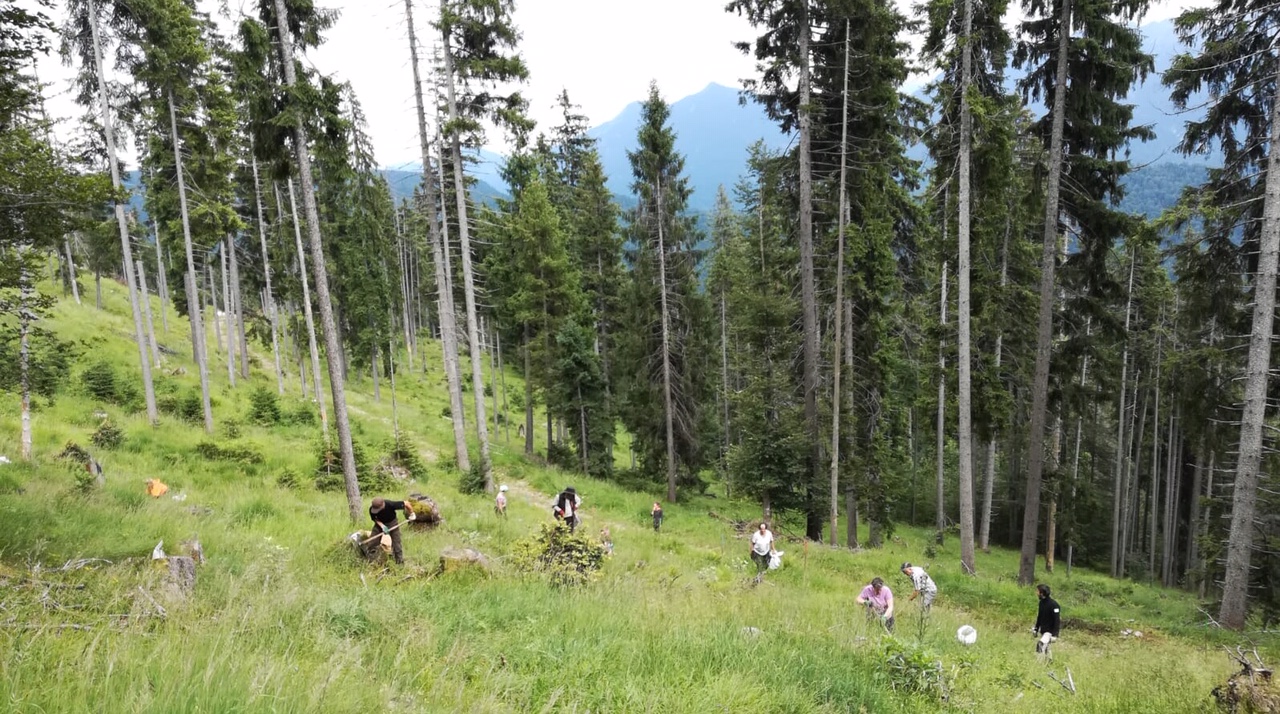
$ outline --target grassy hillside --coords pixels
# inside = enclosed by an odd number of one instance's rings
[[[747,545],[728,521],[753,517],[756,507],[712,495],[669,506],[661,535],[647,524],[652,495],[530,464],[499,438],[495,454],[498,479],[513,486],[509,519],[496,519],[487,496],[463,496],[447,463],[451,433],[436,355],[426,375],[403,373],[397,378],[399,421],[430,467],[428,481],[382,492],[393,498],[421,489],[439,502],[447,522],[438,531],[406,533],[407,565],[385,569],[356,561],[341,540],[353,530],[342,493],[311,489],[320,430],[314,423],[256,427],[248,417],[254,387],[276,388],[260,346],[253,379],[230,388],[224,366],[213,371],[218,431],[212,436],[168,413],[157,429],[124,408],[90,398],[79,379],[86,366],[105,359],[131,375],[136,360],[123,291],[112,283],[105,312],[62,301],[46,325],[77,347],[74,376],[53,404],[41,400],[35,418],[37,461],[0,466],[0,702],[13,712],[364,712],[380,706],[391,712],[899,712],[931,711],[1180,712],[1211,708],[1210,691],[1234,670],[1220,646],[1242,641],[1210,628],[1187,595],[1081,572],[1046,576],[1063,608],[1067,623],[1051,664],[1033,655],[1034,594],[1015,586],[1016,553],[979,554],[977,580],[960,575],[956,539],[928,558],[926,532],[902,527],[883,551],[853,553],[795,541],[783,542],[785,566],[756,588],[750,584]],[[583,494],[587,532],[610,525],[617,550],[594,583],[564,590],[513,568],[514,544],[549,519],[549,497],[569,482]],[[376,402],[366,377],[348,392],[356,435],[372,461],[385,454],[392,429],[389,385]],[[149,552],[162,538],[168,551],[197,536],[208,558],[189,598],[168,593]],[[197,388],[184,323],[171,314],[161,393],[170,409]],[[878,574],[900,595],[897,637],[870,627],[851,602],[859,588]],[[927,566],[942,590],[932,615],[922,624],[896,567],[905,559]],[[452,545],[476,548],[494,560],[493,574],[431,574],[442,548]],[[76,470],[55,457],[69,440],[89,448],[105,467],[106,486],[83,491]],[[16,458],[19,423],[16,397],[0,400],[0,453]],[[111,451],[89,445],[102,409],[124,430],[125,442]],[[284,413],[312,413],[292,373]],[[204,442],[241,450],[241,461],[209,460]],[[979,629],[978,644],[965,649],[953,637],[962,623]],[[1069,667],[1079,692],[1072,696],[1047,676]],[[146,478],[162,478],[172,490],[157,500],[143,494]],[[1280,653],[1273,635],[1258,642],[1268,662]],[[947,701],[930,681],[937,661],[945,677]],[[279,485],[283,473],[303,482],[299,489]],[[781,534],[802,533],[801,525],[782,523]],[[1142,630],[1141,639],[1121,637],[1121,629]],[[521,388],[517,376],[507,374],[508,390]]]

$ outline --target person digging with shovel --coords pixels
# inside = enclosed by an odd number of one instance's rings
[[[407,518],[412,519],[412,509],[403,501],[392,501],[376,496],[372,501],[369,511],[373,524],[371,539],[378,538],[385,534],[390,536],[394,560],[398,564],[404,564],[402,542],[400,528],[401,523],[397,521],[396,510],[402,510],[406,512]]]

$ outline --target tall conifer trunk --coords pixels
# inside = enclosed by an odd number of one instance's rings
[[[1223,626],[1238,630],[1245,626],[1251,555],[1254,542],[1254,522],[1263,446],[1262,430],[1265,423],[1274,318],[1278,252],[1280,254],[1280,90],[1273,85],[1269,148],[1258,265],[1253,292],[1254,308],[1248,360],[1244,375],[1244,401],[1232,501],[1231,523],[1227,546],[1225,581],[1219,619]]]
[[[1122,577],[1121,564],[1121,551],[1122,506],[1124,487],[1124,467],[1127,455],[1125,436],[1129,356],[1129,336],[1132,314],[1132,300],[1136,258],[1136,253],[1131,255],[1130,273],[1128,281],[1124,336],[1125,346],[1122,355],[1121,387],[1117,423],[1117,434],[1115,462],[1113,468],[1113,514],[1111,540],[1111,576],[1115,578]]]
[[[968,96],[972,80],[972,44],[973,0],[964,0],[964,35],[962,39],[962,67],[960,124],[958,247],[958,266],[957,270],[958,296],[957,316],[958,320],[958,492],[960,516],[961,566],[968,575],[975,575],[974,528],[974,494],[971,407],[970,281],[972,113]]]
[[[182,155],[180,138],[177,130],[176,111],[172,91],[169,91],[168,101],[175,166],[187,269],[193,297],[198,291],[198,287],[195,269],[194,250],[191,232],[184,174],[182,166]],[[194,302],[188,301],[188,313],[192,323],[192,334],[196,343],[194,347],[199,373],[205,433],[213,433],[214,425],[211,406],[206,337],[202,322],[202,309],[198,297]],[[216,325],[216,312],[214,318]]]
[[[273,358],[277,380],[278,394],[283,395],[285,391],[284,384],[284,374],[282,368],[278,335],[279,329],[279,319],[272,288],[272,274],[266,238],[265,219],[262,193],[256,156],[252,160],[255,202],[265,283],[264,308],[268,318],[271,332]]]
[[[449,138],[453,165],[466,314],[469,352],[469,361],[471,365],[476,429],[480,453],[480,467],[486,492],[492,492],[494,488],[492,474],[485,400],[483,390],[482,362],[480,353],[477,312],[468,219],[466,203],[466,191],[459,136],[455,133]],[[448,33],[443,34],[446,75],[446,95],[450,123],[456,122],[458,116],[452,62],[452,50]]]
[[[1059,206],[1065,120],[1067,76],[1071,28],[1072,0],[1062,0],[1062,13],[1059,23],[1053,110],[1047,174],[1046,199],[1042,250],[1035,366],[1032,385],[1032,405],[1030,417],[1027,478],[1018,583],[1025,586],[1032,584],[1034,578],[1044,457],[1044,439],[1047,414],[1052,333],[1056,253],[1058,244]]]
[[[935,455],[936,483],[935,534],[936,543],[940,544],[944,543],[946,523],[945,508],[945,427],[946,401],[946,380],[945,337],[939,340],[939,349],[938,363],[939,369],[936,424],[936,451]],[[940,290],[940,324],[944,332],[947,320],[947,296],[948,264],[944,261],[942,268],[942,276]],[[944,219],[944,236],[946,222]]]
[[[803,371],[804,415],[809,446],[809,484],[805,489],[806,537],[820,542],[822,534],[822,516],[816,501],[821,480],[821,441],[817,400],[819,363],[817,303],[814,271],[812,145],[810,46],[810,24],[808,0],[800,2],[798,55],[799,63],[798,69],[799,197],[799,240],[803,341]]]
[[[359,520],[362,514],[361,498],[352,447],[349,417],[347,411],[340,346],[330,295],[312,175],[306,124],[303,116],[298,114],[295,121],[294,140],[304,208],[308,225],[317,297],[326,349],[334,411],[334,420],[338,435],[349,511],[352,522]],[[296,85],[292,41],[290,37],[286,0],[274,0],[286,87],[290,91]]]
[[[408,26],[420,147],[423,165],[424,212],[428,222],[428,237],[431,243],[437,290],[437,301],[442,350],[447,386],[449,391],[455,448],[455,462],[463,472],[471,470],[465,431],[465,425],[458,360],[455,313],[448,275],[447,260],[447,241],[444,237],[445,213],[436,211],[441,200],[435,176],[431,169],[431,151],[421,84],[417,41],[412,12],[412,0],[405,0],[406,21]]]
[[[140,306],[136,297],[132,251],[124,205],[118,201],[114,201],[114,212],[121,242],[126,287],[129,293],[134,327],[134,336],[139,352],[141,374],[148,421],[154,426],[158,421],[158,412]],[[95,0],[88,0],[87,8],[94,49],[94,59],[99,95],[99,104],[113,189],[118,195],[123,189],[118,165],[110,97],[107,87]]]
[[[841,358],[844,298],[843,292],[845,235],[847,220],[847,147],[849,52],[849,39],[850,23],[846,19],[845,27],[840,159],[839,176],[837,250],[837,267],[832,368],[833,374],[832,403],[832,426],[830,480],[830,545],[834,547],[838,541],[840,437],[842,388],[841,383]]]
[[[298,219],[296,201],[292,178],[287,181],[298,260],[299,273],[303,294],[303,309],[306,326],[313,384],[313,394],[319,409],[324,437],[327,442],[329,431],[328,413],[324,402],[319,354],[309,286],[310,280],[307,274],[306,255],[301,236],[301,225]],[[305,397],[306,387],[305,370],[303,376],[303,391]]]

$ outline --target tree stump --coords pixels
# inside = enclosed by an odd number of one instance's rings
[[[165,585],[170,595],[178,599],[184,599],[193,592],[196,579],[195,562],[191,556],[170,556],[166,558],[167,568]]]
[[[443,519],[438,506],[430,497],[419,493],[412,493],[406,500],[407,504],[411,507],[415,515],[415,519],[409,522],[410,527],[418,530],[433,529],[442,524]]]
[[[450,545],[441,553],[439,570],[440,574],[476,569],[487,574],[491,568],[488,558],[476,550],[468,548],[456,548]]]

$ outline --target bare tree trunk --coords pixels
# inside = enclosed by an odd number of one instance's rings
[[[960,518],[961,563],[964,571],[971,575],[975,574],[974,529],[974,493],[971,406],[970,287],[971,175],[972,115],[969,99],[969,89],[972,83],[972,42],[973,0],[964,0],[964,36],[962,40],[962,79],[960,93],[961,126],[959,166],[958,264],[957,277],[959,295],[957,308],[958,330],[958,486]]]
[[[1166,451],[1166,458],[1163,513],[1161,519],[1163,523],[1162,536],[1161,583],[1167,587],[1171,585],[1172,564],[1175,556],[1174,549],[1174,536],[1176,531],[1175,512],[1175,477],[1174,470],[1178,451],[1175,439],[1177,417],[1171,414],[1169,421]]]
[[[300,183],[309,231],[313,270],[328,364],[335,419],[343,465],[344,479],[351,520],[355,523],[362,515],[361,498],[353,454],[349,420],[345,396],[339,339],[334,319],[314,191],[306,128],[303,115],[297,114],[294,134]],[[286,0],[275,0],[286,86],[291,91],[295,84],[295,71]]]
[[[819,373],[818,318],[814,264],[812,150],[810,52],[810,22],[808,1],[797,5],[800,10],[799,25],[802,29],[798,38],[798,76],[799,236],[800,272],[803,338],[803,373],[804,413],[809,453],[809,485],[805,488],[806,538],[820,541],[822,528],[821,516],[816,501],[821,480],[821,439],[817,400]]]
[[[944,462],[945,452],[946,371],[945,337],[939,342],[939,372],[936,426],[936,489],[935,536],[937,543],[942,544],[944,541],[946,524],[945,513],[945,466]],[[940,324],[945,332],[947,318],[947,292],[948,266],[945,261],[943,264],[940,297]]]
[[[1246,618],[1251,555],[1255,531],[1254,518],[1260,474],[1259,469],[1263,451],[1263,427],[1265,422],[1273,330],[1277,273],[1277,255],[1280,251],[1280,152],[1274,148],[1280,145],[1280,91],[1273,90],[1269,147],[1258,266],[1253,289],[1254,308],[1248,360],[1244,375],[1244,401],[1232,502],[1231,524],[1228,538],[1224,588],[1219,620],[1226,627],[1238,630],[1244,627]]]
[[[120,201],[112,201],[121,243],[126,285],[129,293],[134,327],[134,336],[138,348],[148,422],[154,426],[158,421],[158,413],[140,307],[136,296],[132,252],[124,206]],[[110,94],[107,89],[95,0],[89,0],[87,7],[94,48],[94,60],[99,92],[99,104],[113,189],[119,195],[123,190],[117,158]],[[178,174],[181,188],[181,170]]]
[[[381,396],[380,392],[379,371],[379,360],[380,358],[378,345],[376,344],[372,347],[371,364],[371,371],[375,403],[380,403]]]
[[[157,288],[159,300],[159,310],[161,317],[162,327],[165,334],[168,334],[169,330],[167,319],[167,309],[166,304],[170,301],[168,291],[166,273],[165,267],[162,256],[162,250],[158,234],[158,229],[154,230],[154,239],[156,250],[157,272]]]
[[[463,275],[468,339],[475,410],[476,431],[479,443],[480,459],[479,467],[483,477],[485,492],[494,492],[485,400],[483,390],[482,364],[479,344],[478,321],[466,200],[466,192],[459,138],[455,133],[450,140],[454,173],[461,260]],[[455,94],[450,37],[446,32],[443,36],[447,102],[450,123],[457,121],[457,106]]]
[[[503,353],[501,345],[501,334],[499,331],[496,336],[497,346],[498,371],[501,391],[501,412],[504,416],[504,441],[509,448],[510,442],[510,420],[506,387],[505,382],[505,368],[503,362]]]
[[[1140,491],[1141,461],[1147,414],[1150,406],[1150,398],[1143,408],[1131,441],[1135,441],[1130,471],[1127,481],[1124,508],[1121,557],[1120,565],[1122,574],[1126,571],[1128,556],[1136,539],[1136,527],[1138,512]]]
[[[74,298],[77,305],[82,305],[77,280],[77,272],[73,256],[70,245],[69,239],[64,238],[64,247],[67,260],[67,267],[71,289]]]
[[[31,461],[33,457],[33,440],[31,410],[30,339],[31,326],[38,319],[34,308],[35,292],[28,265],[30,245],[21,245],[17,250],[18,255],[20,288],[18,313],[20,338],[19,345],[19,358],[21,417],[20,456],[23,461]]]
[[[328,441],[329,424],[326,406],[322,395],[323,391],[318,348],[309,287],[310,280],[307,274],[306,255],[301,236],[301,225],[298,219],[297,207],[292,178],[287,181],[298,258],[299,272],[303,293],[304,318],[307,327],[308,343],[313,379],[313,394],[319,408],[324,438]]]
[[[997,444],[994,436],[987,444],[986,462],[983,493],[983,505],[978,546],[985,552],[989,552],[990,532],[993,509],[993,497],[995,482]],[[1000,291],[1003,295],[1008,283],[1008,247],[1012,228],[1011,220],[1006,219],[1005,232],[1001,250]],[[994,362],[997,373],[1001,371],[1003,351],[1003,330],[997,327]]]
[[[1158,525],[1157,510],[1159,499],[1160,461],[1160,442],[1159,438],[1160,422],[1160,383],[1162,367],[1162,334],[1158,339],[1155,380],[1154,415],[1152,425],[1152,452],[1151,475],[1149,491],[1149,534],[1150,543],[1148,556],[1148,579],[1154,581],[1155,577]]]
[[[529,329],[527,325],[525,331],[526,336],[523,348],[524,357],[525,413],[525,442],[524,451],[527,456],[532,456],[535,450],[534,441],[534,425],[533,392],[531,374],[531,353],[528,341]]]
[[[845,234],[847,219],[846,195],[847,181],[846,171],[847,159],[847,150],[849,51],[850,21],[846,19],[844,47],[844,64],[842,100],[841,147],[839,175],[837,265],[832,367],[833,375],[832,400],[832,424],[830,478],[830,546],[836,546],[838,535],[841,398],[842,394],[841,379],[841,359],[844,298],[843,294]],[[856,541],[856,531],[851,531],[854,535]]]
[[[493,432],[496,437],[500,429],[499,418],[500,412],[498,406],[498,391],[496,382],[497,378],[496,349],[494,349],[491,341],[488,352],[490,373],[489,378],[489,389],[491,401],[491,410],[493,417]]]
[[[390,362],[390,368],[388,373],[391,395],[392,416],[393,424],[393,433],[398,439],[400,432],[398,425],[398,409],[395,384],[395,365],[394,360],[395,350],[394,339],[389,344],[388,358]],[[408,352],[408,345],[406,342],[406,349]]]
[[[1213,488],[1215,469],[1216,451],[1210,450],[1209,455],[1209,462],[1206,474],[1204,513],[1198,535],[1201,538],[1207,537],[1209,525],[1211,523]],[[1200,566],[1202,571],[1199,579],[1198,592],[1200,598],[1205,599],[1207,587],[1209,581],[1208,570],[1208,563],[1201,558]]]
[[[1029,459],[1018,583],[1025,586],[1033,583],[1034,577],[1040,509],[1041,481],[1044,462],[1044,436],[1047,412],[1054,304],[1055,263],[1058,240],[1058,225],[1066,99],[1067,74],[1071,28],[1072,0],[1063,0],[1056,57],[1055,98],[1052,116],[1052,131],[1050,140],[1040,284],[1036,358],[1033,381],[1029,436]]]
[[[1185,586],[1189,588],[1193,585],[1193,575],[1200,570],[1199,557],[1200,513],[1200,503],[1202,488],[1204,482],[1206,439],[1202,433],[1195,450],[1195,462],[1190,493],[1190,502],[1188,510],[1188,522],[1186,544],[1186,565],[1184,571]]]
[[[205,259],[205,279],[209,301],[208,306],[212,313],[210,319],[214,328],[215,344],[215,352],[222,352],[225,348],[225,343],[222,338],[221,323],[218,313],[217,283],[214,277],[213,269],[206,254]]]
[[[656,214],[658,239],[657,254],[659,273],[662,353],[662,370],[667,466],[667,501],[675,502],[677,498],[676,479],[676,466],[674,436],[674,421],[671,378],[670,339],[670,321],[667,294],[666,263],[662,186],[660,176],[656,184],[657,204]]]
[[[428,224],[428,236],[431,244],[437,289],[437,303],[443,362],[450,397],[451,415],[455,446],[455,461],[461,471],[469,472],[471,467],[465,432],[465,418],[463,406],[457,348],[455,313],[449,279],[447,225],[447,214],[442,210],[443,204],[431,166],[430,141],[426,123],[425,107],[421,85],[418,48],[412,12],[412,0],[405,0],[406,19],[409,35],[419,138],[423,167],[424,211]]]
[[[248,351],[248,345],[244,315],[244,307],[238,267],[238,250],[233,239],[228,239],[231,274],[231,293],[239,344],[241,378],[248,379],[250,375],[250,367]]]
[[[1129,355],[1129,335],[1132,316],[1132,301],[1136,254],[1131,256],[1130,272],[1128,282],[1125,321],[1125,346],[1122,356],[1122,366],[1120,398],[1117,422],[1117,436],[1113,483],[1113,511],[1111,553],[1111,577],[1116,578],[1122,577],[1120,566],[1122,548],[1121,544],[1122,508],[1124,485],[1124,465],[1127,458],[1127,450],[1125,446],[1125,435]]]
[[[205,433],[213,433],[214,425],[211,406],[208,361],[208,352],[202,318],[203,311],[197,295],[198,287],[194,258],[194,249],[191,233],[184,175],[182,165],[182,154],[180,138],[177,130],[176,109],[172,92],[170,91],[168,101],[177,182],[179,190],[179,200],[188,276],[191,284],[192,296],[198,298],[193,302],[188,302],[188,312],[192,325],[193,336],[197,343],[194,347],[199,372]],[[216,327],[216,313],[214,319]]]
[[[272,351],[277,380],[278,394],[284,395],[284,375],[282,367],[278,337],[279,321],[273,294],[271,278],[272,274],[266,236],[263,200],[256,157],[253,157],[252,164],[256,208],[265,285],[265,308],[271,329]]]
[[[224,315],[227,350],[226,354],[229,385],[236,387],[236,374],[235,370],[236,354],[236,346],[234,322],[234,310],[231,297],[228,253],[230,249],[230,238],[223,238],[220,254]]]
[[[95,269],[94,273],[95,283],[95,305],[97,310],[102,310],[103,308],[102,290],[101,281],[101,273]]]
[[[1045,564],[1046,572],[1053,573],[1057,531],[1056,525],[1057,501],[1059,482],[1058,473],[1060,461],[1060,449],[1062,426],[1062,419],[1060,415],[1055,418],[1055,423],[1051,438],[1050,459],[1050,472],[1052,479],[1047,507]]]
[[[156,339],[145,275],[145,268],[142,260],[136,260],[137,277],[139,288],[139,298],[143,306],[149,345],[156,369],[161,369],[161,357],[158,343]]]

